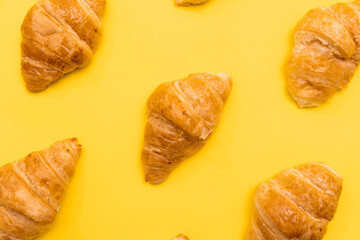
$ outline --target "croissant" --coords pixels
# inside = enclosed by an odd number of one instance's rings
[[[86,66],[90,61],[100,41],[102,33],[101,19],[103,15],[105,6],[105,0],[39,0],[27,13],[21,27],[22,38],[21,47],[22,53],[21,64],[22,74],[26,84],[27,89],[31,91],[41,91],[45,89],[53,82],[77,68]]]
[[[175,0],[176,4],[181,6],[185,6],[196,5],[201,4],[208,1],[209,0]]]
[[[180,234],[176,236],[172,239],[175,240],[189,240],[189,238],[188,238],[184,235],[182,234]]]
[[[54,221],[69,182],[74,172],[76,163],[79,157],[81,150],[81,146],[77,143],[77,139],[67,139],[54,144],[49,148],[42,151],[34,152],[22,159],[13,163],[6,164],[0,168],[0,240],[28,240],[33,239],[48,229],[51,223]]]
[[[144,144],[142,152],[142,159],[145,175],[145,180],[153,184],[160,183],[164,181],[175,167],[186,158],[200,150],[204,145],[213,131],[218,125],[224,105],[230,93],[232,86],[232,80],[229,74],[221,73],[217,74],[207,73],[191,74],[186,79],[164,83],[157,87],[147,101],[147,114],[148,118],[145,130]]]
[[[339,3],[327,8],[318,8],[310,10],[300,21],[295,30],[295,46],[289,59],[287,68],[288,82],[288,89],[292,97],[300,108],[320,106],[319,105],[329,99],[337,90],[346,86],[351,79],[360,61],[360,1],[348,3]]]
[[[327,165],[318,163],[308,163],[284,171],[279,174],[273,179],[260,185],[256,191],[255,200],[255,212],[247,238],[249,240],[285,240],[290,239],[313,240],[320,240],[325,235],[328,223],[332,220],[336,211],[339,199],[342,189],[342,177]]]

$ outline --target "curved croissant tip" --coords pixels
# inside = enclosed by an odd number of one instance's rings
[[[335,175],[342,181],[343,181],[343,177],[329,165],[327,163],[323,162],[318,162],[317,164],[321,165],[322,166],[327,169]]]
[[[315,102],[311,101],[298,97],[293,97],[294,100],[299,108],[309,108],[318,107],[320,104],[320,102]]]
[[[25,86],[27,90],[34,93],[43,91],[43,90],[47,89],[48,85],[42,85],[44,84],[38,85],[34,84],[26,80],[25,81]]]
[[[145,181],[153,185],[161,184],[163,182],[167,179],[168,175],[164,176],[159,176],[157,173],[147,172],[145,174]]]
[[[215,74],[222,79],[229,83],[230,87],[232,87],[233,81],[233,80],[230,74],[225,73],[222,72]]]
[[[78,143],[78,139],[74,137],[75,138],[71,138],[63,140],[64,141],[68,141],[73,150],[77,151],[76,152],[77,157],[79,156],[82,150],[82,145]]]
[[[175,240],[188,240],[190,239],[186,236],[182,234],[180,234],[176,236],[172,239]]]
[[[74,144],[81,145],[79,144],[78,143],[78,139],[75,137],[66,139],[62,140],[64,141],[68,141],[72,143],[70,144]]]

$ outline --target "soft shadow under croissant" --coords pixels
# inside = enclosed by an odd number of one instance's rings
[[[24,158],[16,162],[7,164],[0,168],[0,240],[31,240],[38,236],[48,229],[50,225],[54,220],[59,209],[67,187],[74,173],[75,167],[81,151],[81,146],[77,143],[77,139],[69,139],[57,142],[45,150],[31,153]]]
[[[255,212],[247,238],[249,240],[286,240],[290,239],[313,240],[321,240],[326,233],[327,225],[333,218],[337,208],[339,199],[342,189],[342,177],[327,165],[319,163],[308,163],[283,171],[270,181],[261,184],[256,191],[255,200]]]
[[[186,158],[200,150],[219,123],[224,105],[230,94],[232,86],[232,79],[228,74],[222,73],[217,74],[207,73],[191,74],[186,79],[164,83],[157,87],[148,100],[147,105],[147,114],[148,118],[145,130],[144,144],[142,152],[142,161],[145,173],[145,180],[153,184],[159,183],[165,180],[173,169]]]
[[[22,54],[21,64],[22,74],[26,84],[27,89],[31,91],[40,91],[46,89],[48,85],[62,77],[63,75],[72,71],[77,68],[86,66],[90,61],[99,44],[102,34],[101,19],[103,15],[105,6],[105,0],[40,0],[27,12],[21,28],[22,38],[21,46]]]
[[[295,46],[288,62],[288,89],[292,97],[300,108],[320,106],[319,105],[329,99],[337,90],[346,86],[351,79],[360,61],[360,1],[348,3],[339,3],[327,8],[318,8],[310,10],[301,20],[298,24],[295,31]]]

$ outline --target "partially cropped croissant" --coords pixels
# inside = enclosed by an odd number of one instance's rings
[[[327,165],[318,163],[309,163],[283,171],[273,179],[260,185],[257,190],[255,197],[255,212],[247,239],[250,240],[286,240],[290,239],[313,240],[320,240],[325,235],[328,223],[332,220],[336,211],[338,205],[338,201],[342,190],[342,177]]]
[[[185,6],[196,5],[201,4],[208,1],[209,0],[175,0],[176,4],[181,6]]]
[[[302,19],[298,24],[295,31],[295,45],[288,63],[288,90],[300,108],[317,106],[329,99],[337,90],[343,88],[351,79],[360,61],[360,1],[356,1],[349,3],[339,3],[327,8],[318,8],[310,10]]]
[[[46,89],[49,84],[57,80],[65,74],[70,72],[77,68],[86,66],[90,61],[100,41],[102,33],[101,19],[105,8],[105,0],[39,0],[28,12],[21,27],[22,37],[21,50],[22,48],[22,59],[21,63],[23,76],[28,90],[33,91],[40,91]]]
[[[174,240],[189,240],[189,238],[188,238],[184,235],[182,234],[181,234],[177,235],[177,236],[172,239]]]
[[[148,100],[147,105],[148,110],[147,112],[148,118],[146,126],[144,144],[142,154],[142,160],[145,173],[145,180],[153,184],[160,183],[166,179],[170,173],[181,161],[200,150],[204,146],[210,135],[218,125],[223,108],[232,88],[232,79],[228,74],[222,73],[217,74],[207,73],[191,74],[186,79],[164,83],[157,87]]]
[[[54,221],[68,184],[74,172],[76,163],[81,152],[81,148],[76,139],[67,139],[54,144],[49,148],[42,151],[34,152],[19,161],[5,165],[0,168],[0,240],[29,240],[33,239],[48,229],[49,225]]]

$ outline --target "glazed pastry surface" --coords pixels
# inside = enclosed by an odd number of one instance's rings
[[[190,74],[186,79],[164,83],[157,87],[148,100],[147,105],[147,114],[148,118],[145,130],[144,144],[142,152],[142,159],[145,175],[145,180],[153,184],[159,183],[165,180],[173,169],[186,158],[200,150],[219,123],[223,108],[232,88],[232,79],[228,74],[222,73],[217,74],[207,73]]]
[[[57,142],[47,149],[40,151],[31,153],[21,160],[7,164],[0,168],[0,240],[30,240],[35,238],[49,228],[50,224],[54,221],[67,187],[72,176],[81,151],[81,146],[77,143],[77,139],[69,139]]]
[[[328,224],[333,218],[337,208],[339,199],[342,189],[342,177],[327,165],[319,163],[308,163],[283,171],[274,178],[260,185],[256,191],[255,200],[255,212],[247,238],[249,240],[318,240],[322,239],[325,235]]]
[[[177,235],[177,236],[172,239],[174,240],[189,240],[189,238],[188,238],[184,235],[182,234],[181,234]]]
[[[295,46],[289,59],[287,68],[288,82],[288,89],[290,94],[300,108],[311,107],[316,107],[330,98],[337,90],[342,88],[347,85],[353,76],[360,60],[360,1],[356,1],[349,3],[339,3],[327,8],[318,8],[310,10],[300,21],[295,30]]]
[[[176,4],[182,6],[188,6],[201,4],[208,1],[209,0],[175,0]]]
[[[62,77],[65,74],[71,72],[77,68],[86,66],[90,61],[100,41],[102,33],[101,19],[103,15],[105,6],[105,0],[40,0],[27,12],[21,28],[22,38],[21,46],[22,54],[21,64],[22,74],[26,84],[27,89],[31,91],[40,91],[46,89],[48,85]]]

